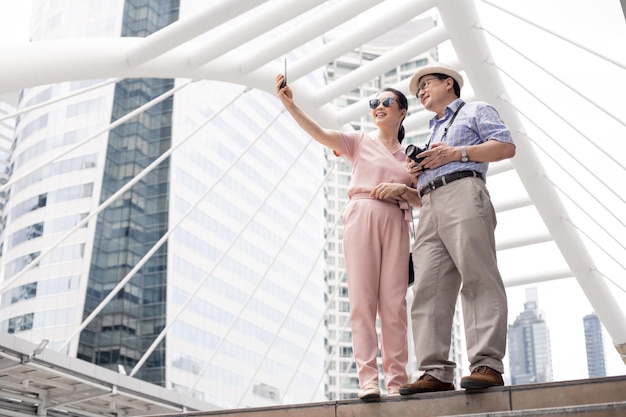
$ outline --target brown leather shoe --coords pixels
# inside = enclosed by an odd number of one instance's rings
[[[399,390],[401,395],[410,395],[418,393],[444,391],[455,390],[454,384],[443,382],[429,374],[423,373],[418,380],[412,383],[404,384]]]
[[[503,386],[504,384],[503,378],[499,372],[487,366],[479,366],[472,371],[471,375],[461,378],[461,387],[468,390],[486,388],[498,386]]]

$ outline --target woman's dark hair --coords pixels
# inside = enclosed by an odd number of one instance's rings
[[[390,92],[395,95],[400,109],[408,109],[408,100],[406,96],[400,91],[390,87],[381,89],[379,93],[384,92]],[[398,140],[401,144],[405,136],[405,129],[401,121],[400,127],[398,133]]]
[[[454,78],[444,74],[438,73],[433,73],[435,74],[431,74],[440,80],[444,80],[450,77],[453,81],[453,87],[455,94],[458,97],[456,98],[460,97],[460,87],[456,80]]]

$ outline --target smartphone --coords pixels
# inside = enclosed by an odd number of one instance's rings
[[[285,58],[284,63],[284,79],[280,87],[281,89],[284,88],[287,84],[287,61]]]

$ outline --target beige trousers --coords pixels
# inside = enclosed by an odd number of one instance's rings
[[[456,365],[449,357],[453,319],[456,301],[460,290],[468,357],[471,371],[478,366],[486,365],[500,372],[504,371],[502,361],[506,347],[507,323],[507,301],[504,286],[497,267],[494,232],[496,224],[495,213],[484,182],[477,178],[463,178],[436,189],[423,197],[413,250],[413,258],[415,269],[414,299],[411,309],[412,324],[416,357],[420,369],[445,382],[452,382]]]

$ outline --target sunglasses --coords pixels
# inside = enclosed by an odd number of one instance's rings
[[[382,101],[378,99],[373,99],[369,101],[369,105],[371,109],[374,109],[378,107],[381,103],[385,107],[390,107],[396,100],[396,99],[392,97],[388,97],[382,100]]]

